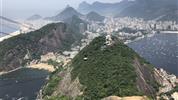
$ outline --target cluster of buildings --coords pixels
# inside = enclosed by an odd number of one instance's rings
[[[178,24],[174,21],[161,21],[151,20],[147,21],[141,18],[137,18],[125,17],[123,18],[107,18],[103,21],[105,22],[96,22],[92,21],[89,25],[88,23],[87,30],[94,33],[105,33],[103,34],[111,33],[117,36],[121,39],[125,41],[129,41],[134,39],[137,37],[142,38],[146,35],[149,35],[154,36],[151,34],[155,34],[156,32],[165,31],[178,31]],[[135,38],[133,38],[134,36]]]
[[[162,21],[148,20],[148,21],[141,18],[133,18],[129,17],[126,17],[122,18],[114,18],[106,19],[105,23],[113,24],[113,27],[111,27],[115,29],[113,30],[119,30],[125,28],[129,28],[135,30],[170,30],[174,31],[178,30],[178,26],[175,21]]]
[[[151,20],[147,21],[141,18],[133,18],[129,17],[126,17],[122,18],[106,18],[104,22],[92,22],[88,25],[87,29],[89,30],[87,31],[102,32],[107,32],[105,31],[109,29],[107,28],[111,28],[112,30],[117,32],[118,30],[122,30],[124,28],[129,28],[135,30],[157,30],[161,31],[168,30],[177,31],[178,29],[178,23],[177,25],[175,21],[159,21]]]
[[[96,33],[101,33],[105,32],[105,27],[104,23],[100,22],[96,22],[92,21],[93,22],[89,22],[91,23],[87,25],[87,31],[93,32]]]
[[[101,34],[97,33],[93,33],[88,31],[86,31],[83,33],[86,37],[87,38],[83,38],[80,43],[81,44],[76,45],[72,45],[71,50],[69,51],[65,51],[64,50],[63,55],[70,59],[74,58],[78,53],[80,51],[94,39],[94,38],[99,36]]]
[[[177,92],[175,91],[171,91],[174,90],[178,85],[178,80],[175,75],[171,74],[169,74],[164,70],[162,68],[158,69],[155,68],[154,70],[154,74],[157,81],[161,86],[159,87],[159,91],[157,95],[158,95],[157,98],[157,100],[163,100],[161,99],[166,100],[174,99],[172,100],[178,100],[178,90]],[[172,94],[167,94],[165,93],[169,93],[168,92]]]
[[[164,70],[162,68],[158,69],[155,68],[154,74],[155,72],[155,77],[159,84],[161,84],[161,86],[159,90],[159,93],[165,93],[171,91],[173,88],[174,90],[174,86],[175,88],[178,83],[178,80],[175,75],[171,74],[172,75],[169,74]]]

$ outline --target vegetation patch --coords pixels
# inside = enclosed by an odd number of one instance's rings
[[[138,90],[136,86],[136,75],[134,67],[132,65],[134,57],[135,56],[136,56],[134,51],[122,43],[118,41],[112,46],[108,47],[104,47],[105,38],[103,37],[99,37],[95,39],[85,48],[73,59],[71,67],[73,67],[72,74],[72,79],[74,79],[79,76],[80,83],[84,86],[86,87],[84,91],[84,98],[90,100],[97,100],[111,95],[126,96],[139,95],[143,95]],[[83,59],[87,57],[87,61]]]
[[[55,76],[52,76],[48,82],[48,84],[44,87],[43,92],[44,97],[45,96],[49,96],[53,94],[52,93],[55,91],[55,87],[56,88],[58,84],[61,79],[59,76],[53,75]]]
[[[49,24],[45,26],[38,30],[27,33],[26,34],[22,34],[12,37],[1,42],[0,43],[0,67],[0,71],[8,71],[16,68],[21,66],[25,66],[25,64],[33,60],[37,60],[40,59],[40,56],[47,53],[48,52],[63,52],[64,50],[68,50],[70,49],[72,44],[80,40],[83,36],[80,32],[79,29],[79,23],[81,23],[83,21],[76,18],[76,19],[73,18],[71,22],[65,23],[55,23]],[[28,59],[24,59],[25,56],[28,52],[28,50],[30,54],[30,58]]]
[[[60,68],[62,64],[58,62],[51,59],[50,59],[47,61],[48,65],[52,65],[52,66],[56,68],[54,69],[56,69]]]
[[[62,78],[57,74],[63,70],[63,68],[61,65],[59,68],[58,66],[58,70],[57,68],[54,72],[51,73],[49,77],[49,81],[48,81],[46,86],[43,88],[43,93],[42,91],[43,97],[47,96],[51,96],[52,94],[56,89],[58,84],[59,84],[60,80],[62,80]]]

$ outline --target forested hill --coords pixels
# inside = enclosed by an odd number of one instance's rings
[[[46,53],[49,52],[59,52],[70,49],[70,47],[74,42],[79,40],[83,37],[79,30],[78,25],[82,22],[80,19],[80,23],[78,20],[72,19],[73,21],[73,23],[67,23],[69,24],[61,23],[55,23],[49,24],[45,26],[38,30],[24,34],[21,34],[17,36],[7,39],[0,43],[0,71],[8,71],[14,69],[18,67],[23,66],[28,62],[35,59],[39,59],[41,55]],[[29,52],[30,56],[30,58],[28,59],[24,59],[25,55]],[[72,27],[76,27],[75,29]]]
[[[52,78],[53,81],[49,81],[48,86],[44,90],[44,98],[53,98],[58,99],[65,98],[69,98],[65,100],[71,100],[72,98],[75,100],[100,100],[103,98],[110,96],[117,96],[121,97],[128,96],[141,96],[146,95],[146,96],[154,98],[157,90],[158,90],[158,85],[154,77],[153,70],[153,66],[151,65],[138,55],[130,48],[117,39],[113,37],[114,43],[112,46],[108,46],[104,45],[105,43],[105,37],[101,36],[96,38],[87,46],[74,58],[69,66],[71,70],[67,70],[61,71],[52,77],[60,77],[60,81],[57,83],[56,87],[52,84],[56,81]],[[53,92],[48,90],[53,90],[51,86],[55,87]]]

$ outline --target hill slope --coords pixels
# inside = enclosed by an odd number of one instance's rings
[[[104,48],[104,44],[105,38],[101,37],[94,39],[93,41],[90,45],[85,48],[74,58],[71,66],[73,67],[72,74],[74,80],[77,76],[79,79],[81,84],[85,86],[84,94],[85,98],[92,99],[96,99],[106,97],[112,95],[124,96],[141,95],[152,95],[155,93],[156,81],[154,80],[152,67],[149,65],[141,58],[131,49],[122,43],[116,40],[116,42],[113,46]],[[83,58],[86,56],[88,59],[86,62]]]
[[[105,41],[105,37],[97,37],[86,47],[72,60],[71,65],[69,65],[72,70],[68,72],[72,75],[67,74],[65,75],[66,72],[60,72],[58,77],[62,78],[54,92],[52,97],[56,95],[56,98],[60,98],[64,96],[68,98],[84,98],[84,100],[100,100],[103,98],[114,95],[122,97],[123,96],[131,96],[135,95],[136,96],[145,95],[149,96],[154,97],[156,92],[158,88],[158,84],[156,82],[154,78],[153,71],[153,67],[147,63],[144,59],[141,58],[131,49],[118,40],[114,39],[115,43],[111,46],[106,46],[104,45]]]
[[[81,39],[82,38],[82,34],[79,33],[79,28],[73,29],[73,27],[80,27],[77,25],[81,22],[76,21],[73,18],[74,22],[72,23],[67,23],[69,24],[61,23],[57,23],[49,24],[36,31],[31,32],[26,34],[22,34],[8,39],[3,41],[4,42],[0,42],[0,71],[8,71],[18,67],[22,66],[27,63],[27,62],[35,59],[39,59],[40,55],[49,52],[59,52],[61,51],[70,49],[70,46],[75,42]],[[25,56],[29,51],[31,58],[26,60],[24,58]]]

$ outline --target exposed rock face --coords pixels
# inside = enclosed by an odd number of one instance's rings
[[[47,47],[42,49],[44,50],[45,48],[47,50],[54,49],[52,48],[56,49],[56,47],[62,46],[62,40],[66,38],[66,37],[69,33],[66,32],[66,28],[67,28],[65,24],[61,24],[60,26],[54,27],[54,29],[52,29],[50,33],[47,34],[49,35],[46,35],[38,41],[40,42],[40,43],[45,45]]]
[[[135,70],[137,75],[137,85],[139,89],[139,90],[144,92],[144,94],[150,95],[154,97],[156,92],[157,92],[154,87],[154,85],[158,85],[155,83],[154,73],[151,71],[150,70],[150,66],[149,66],[146,64],[141,64],[139,60],[137,59],[139,58],[135,58],[134,63]]]
[[[82,85],[80,83],[78,78],[74,79],[76,80],[71,80],[71,75],[69,70],[66,71],[59,74],[60,77],[62,77],[64,78],[60,81],[56,91],[52,94],[55,96],[60,95],[66,95],[70,97],[74,98],[80,95],[81,95],[82,91],[81,90]]]

